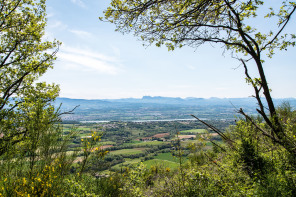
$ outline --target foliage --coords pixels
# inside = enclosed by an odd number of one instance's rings
[[[95,152],[97,158],[103,158],[108,152],[101,149],[100,146],[96,146],[97,144],[97,142],[101,141],[101,133],[95,132],[97,131],[92,131],[90,138],[87,138],[81,139],[81,141],[83,145],[82,147],[83,151],[83,157],[81,162],[80,171],[78,172],[78,176],[80,177],[86,166],[87,161],[89,157],[90,157],[92,152]]]
[[[67,153],[69,145],[75,137],[76,132],[72,129],[68,129],[66,135],[60,123],[60,111],[54,107],[53,102],[59,94],[59,88],[56,84],[49,85],[43,82],[36,82],[48,69],[52,67],[60,42],[54,40],[53,42],[45,41],[43,37],[45,33],[46,19],[46,11],[45,0],[0,0],[0,7],[1,11],[0,16],[0,130],[0,196],[96,196],[91,192],[86,191],[91,181],[90,177],[81,177],[82,171],[93,145],[97,142],[100,136],[95,132],[86,145],[83,151],[86,156],[79,175],[80,183],[77,177],[72,175],[73,163],[77,155],[77,151],[72,151],[71,155]],[[97,157],[100,158],[105,154],[97,152]]]
[[[114,174],[108,177],[99,177],[96,179],[96,183],[97,187],[96,188],[99,194],[101,194],[101,196],[111,197],[122,196],[122,188],[123,186],[122,175],[118,173],[119,174]]]
[[[149,43],[156,43],[157,46],[164,44],[171,50],[177,47],[181,47],[184,45],[188,45],[196,47],[206,42],[220,43],[225,44],[227,49],[232,49],[238,52],[246,53],[252,55],[251,49],[255,49],[261,51],[267,50],[271,57],[274,53],[275,48],[285,49],[290,45],[296,45],[290,39],[295,39],[295,34],[279,36],[276,31],[272,30],[267,34],[263,34],[255,28],[248,25],[249,19],[258,17],[257,11],[264,5],[264,1],[252,0],[245,0],[241,1],[235,0],[226,0],[194,1],[190,0],[182,1],[160,1],[138,0],[134,1],[128,0],[113,0],[105,12],[105,18],[110,22],[115,24],[118,31],[125,32],[129,32],[133,31],[135,35],[140,37]],[[279,30],[286,25],[295,10],[295,2],[286,0],[282,0],[282,6],[278,9],[273,7],[266,13],[265,18],[276,18]]]
[[[8,150],[0,157],[1,160],[0,165],[1,169],[0,176],[0,195],[9,196],[96,196],[95,192],[95,188],[90,188],[94,181],[92,176],[83,175],[89,157],[96,157],[96,161],[102,158],[106,153],[105,151],[99,151],[100,147],[94,147],[100,137],[99,132],[93,132],[91,138],[86,139],[82,151],[84,156],[80,166],[78,166],[78,173],[74,173],[73,168],[75,165],[74,160],[77,160],[77,151],[73,151],[69,154],[67,151],[69,146],[77,132],[73,130],[66,135],[64,134],[63,129],[59,123],[59,112],[54,109],[48,102],[41,100],[36,100],[34,106],[28,109],[31,116],[27,118],[26,130],[30,131],[24,140],[14,146],[10,146]]]
[[[4,189],[1,193],[6,196],[26,196],[30,195],[41,196],[57,195],[61,192],[63,183],[65,176],[69,171],[75,155],[71,156],[67,156],[66,152],[69,141],[73,132],[67,136],[64,136],[62,128],[57,124],[58,118],[58,113],[48,102],[41,100],[36,100],[35,105],[27,109],[30,115],[27,118],[23,128],[29,131],[24,140],[19,143],[9,147],[5,153],[0,157],[1,161],[1,179],[4,179],[1,185]]]
[[[10,147],[24,140],[29,133],[27,126],[27,119],[33,114],[29,111],[34,105],[36,100],[50,101],[54,100],[57,96],[60,88],[55,84],[50,85],[40,82],[36,83],[39,77],[45,73],[52,66],[59,43],[56,39],[52,42],[42,40],[46,23],[45,0],[38,1],[28,0],[1,0],[0,9],[1,9],[0,18],[0,108],[0,123],[1,127],[0,132],[3,137],[0,138],[0,155],[4,154]],[[53,53],[48,53],[54,49]]]

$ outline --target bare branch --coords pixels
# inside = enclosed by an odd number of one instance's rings
[[[231,148],[235,149],[235,146],[234,148],[233,143],[235,143],[235,142],[223,134],[220,130],[209,124],[200,119],[194,115],[190,115],[202,123],[210,128],[215,132],[227,142],[231,147]]]
[[[8,87],[7,88],[5,92],[2,97],[3,101],[4,100],[1,106],[0,107],[1,110],[5,105],[9,98],[18,90],[26,76],[30,74],[32,71],[36,71],[39,67],[49,60],[55,56],[59,49],[58,47],[50,56],[43,60],[31,70],[24,73],[20,78],[15,81]]]
[[[72,110],[65,112],[59,114],[59,117],[61,115],[70,114],[74,114],[75,109],[79,107],[81,105],[76,105],[78,106],[75,106]]]
[[[239,113],[241,114],[248,120],[259,130],[263,133],[262,134],[268,137],[273,140],[273,141],[281,144],[282,142],[278,139],[270,134],[262,128],[257,124],[255,123],[253,119],[246,114],[245,113],[242,108],[240,108]]]

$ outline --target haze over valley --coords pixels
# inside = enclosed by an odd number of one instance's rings
[[[145,96],[141,98],[107,99],[89,100],[83,99],[57,98],[55,105],[58,106],[62,103],[61,112],[70,111],[78,106],[74,111],[73,114],[63,115],[63,120],[88,121],[114,121],[153,120],[185,119],[192,119],[191,114],[198,116],[199,118],[216,120],[220,120],[224,119],[229,120],[233,120],[239,116],[237,112],[241,107],[250,114],[257,115],[256,108],[258,107],[255,99],[251,97],[247,98],[187,98],[162,97],[158,96],[157,97]],[[284,99],[273,99],[276,106],[288,101],[294,108],[296,105],[296,99],[292,98],[288,98]]]

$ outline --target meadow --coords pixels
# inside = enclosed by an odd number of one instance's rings
[[[185,139],[194,137],[195,138],[197,134],[205,135],[209,132],[203,128],[196,128],[196,121],[178,121],[174,122],[114,122],[98,123],[68,124],[63,124],[64,133],[70,132],[74,129],[76,133],[75,137],[71,145],[72,149],[68,150],[67,155],[70,155],[76,151],[78,157],[75,161],[75,163],[82,161],[83,157],[82,145],[81,140],[86,139],[91,137],[91,132],[94,131],[101,133],[101,140],[96,143],[95,147],[101,147],[109,153],[106,156],[107,159],[102,161],[106,167],[100,172],[108,174],[113,171],[119,171],[129,167],[133,167],[142,162],[149,168],[154,165],[157,165],[167,167],[171,169],[177,169],[179,165],[179,158],[174,156],[173,155],[175,143],[178,139],[176,138],[178,130],[174,129],[174,125],[178,125],[183,128],[186,124],[186,129],[180,129],[179,134],[182,148],[187,154],[191,151],[186,147],[193,143],[197,144],[200,143],[200,139]],[[182,163],[186,163],[188,160],[187,156],[182,155]],[[96,169],[96,164],[90,162],[89,167],[94,170]],[[210,148],[212,145],[209,141],[204,141],[206,147]]]
[[[131,155],[136,154],[143,153],[143,151],[138,149],[120,149],[122,150],[111,151],[110,154],[117,155]]]
[[[180,131],[180,134],[201,134],[209,132],[205,129],[189,129],[191,130],[186,130]]]

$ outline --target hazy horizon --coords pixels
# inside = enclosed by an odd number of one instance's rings
[[[202,99],[211,99],[215,98],[220,99],[241,99],[248,98],[256,100],[257,99],[251,96],[247,97],[176,97],[158,96],[153,96],[145,95],[141,97],[131,97],[113,98],[96,98],[92,99],[82,98],[73,98],[60,96],[57,98],[74,99],[92,100],[109,100],[126,99],[143,99],[143,97],[150,97],[155,98],[159,97],[164,98],[176,98],[187,99],[191,98]],[[273,97],[273,99],[296,99],[296,97]]]

